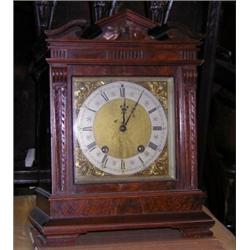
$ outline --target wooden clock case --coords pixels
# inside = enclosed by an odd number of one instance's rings
[[[50,66],[50,98],[51,136],[51,170],[52,182],[51,193],[37,187],[37,205],[29,216],[33,238],[37,245],[45,244],[49,245],[57,244],[74,243],[77,237],[88,232],[95,231],[167,227],[180,230],[187,237],[212,236],[210,229],[214,221],[202,211],[202,204],[205,196],[197,187],[197,156],[196,133],[196,90],[197,66],[201,62],[196,58],[200,41],[193,38],[186,32],[182,32],[175,28],[171,28],[168,33],[170,39],[163,41],[152,40],[147,34],[147,30],[156,26],[153,22],[131,11],[127,10],[116,15],[101,20],[97,23],[104,31],[108,26],[117,27],[122,31],[116,40],[106,40],[102,36],[92,40],[81,39],[80,35],[85,24],[85,20],[75,20],[57,29],[46,32],[50,55],[47,60]],[[75,184],[73,176],[72,107],[72,76],[113,76],[174,77],[175,113],[175,142],[176,180],[108,183],[90,184]]]

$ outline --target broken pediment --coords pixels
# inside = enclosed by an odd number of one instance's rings
[[[81,38],[81,34],[88,26],[87,20],[82,19],[74,20],[58,28],[53,30],[49,30],[45,32],[49,40],[81,40],[112,41],[116,40],[121,41],[138,40],[147,41],[151,41],[156,40],[148,35],[148,30],[160,25],[158,23],[154,22],[149,19],[142,16],[130,10],[126,10],[112,16],[101,19],[95,24],[102,30],[101,34],[92,39],[85,39]],[[184,42],[196,42],[202,38],[200,35],[194,34],[184,25],[173,23],[168,23],[169,29],[167,32],[169,39],[165,40],[167,43],[168,41],[175,42],[181,41]]]

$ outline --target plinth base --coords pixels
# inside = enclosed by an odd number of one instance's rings
[[[74,245],[80,235],[90,232],[107,231],[132,229],[165,228],[177,229],[181,232],[183,237],[192,237],[199,238],[212,236],[212,232],[208,229],[215,223],[208,215],[203,212],[157,214],[149,214],[137,215],[93,217],[62,219],[50,219],[43,211],[38,208],[34,208],[29,217],[32,224],[31,231],[34,245],[39,246]]]

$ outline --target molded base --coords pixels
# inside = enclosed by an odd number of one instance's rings
[[[39,246],[74,245],[78,237],[79,236],[88,232],[107,231],[117,230],[134,229],[159,228],[168,228],[177,229],[182,232],[183,237],[193,237],[198,238],[203,237],[212,236],[212,232],[208,229],[215,223],[208,215],[203,212],[161,214],[128,215],[124,216],[114,216],[94,217],[62,219],[50,219],[43,211],[38,208],[34,208],[29,218],[32,224],[31,231],[34,240],[34,244],[39,247]]]

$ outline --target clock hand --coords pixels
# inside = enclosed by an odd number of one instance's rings
[[[131,117],[135,110],[137,106],[144,91],[142,91],[136,103],[132,109],[131,112],[128,117],[126,122],[125,122],[124,126],[126,126]]]
[[[128,106],[126,106],[126,99],[124,96],[123,100],[123,104],[121,105],[120,106],[120,107],[122,111],[122,123],[119,129],[121,132],[127,131],[126,130],[126,126],[124,125],[125,123],[125,116]]]
[[[134,112],[136,108],[143,93],[143,91],[142,91],[136,103],[132,109],[127,119],[127,120],[124,125],[126,126],[131,117]]]
[[[124,98],[123,101],[123,105],[120,106],[122,111],[122,123],[124,126],[125,120],[125,116],[127,109],[126,102],[126,98]]]

